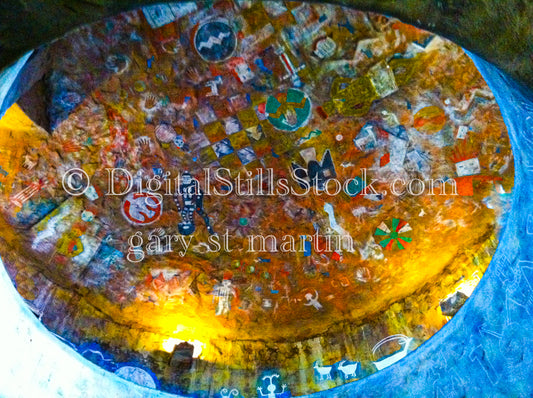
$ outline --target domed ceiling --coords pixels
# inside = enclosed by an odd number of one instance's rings
[[[45,79],[50,132],[30,122],[18,107],[12,108],[1,123],[0,145],[2,224],[0,252],[16,287],[46,327],[83,355],[112,372],[150,387],[202,396],[238,394],[273,398],[321,391],[365,377],[400,360],[443,327],[470,295],[492,259],[513,187],[513,159],[507,132],[493,96],[468,56],[454,43],[390,18],[331,5],[236,1],[220,1],[205,9],[192,3],[160,5],[129,12],[78,30],[50,45]]]

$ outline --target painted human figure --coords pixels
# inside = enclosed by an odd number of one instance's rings
[[[224,279],[221,284],[216,285],[213,292],[213,300],[217,299],[217,304],[215,316],[223,315],[229,313],[231,306],[231,296],[236,297],[236,292],[230,280]]]
[[[175,203],[182,217],[182,221],[178,225],[179,232],[183,235],[190,235],[195,231],[194,212],[197,212],[203,219],[210,234],[215,234],[210,224],[210,221],[203,208],[203,198],[204,194],[200,187],[199,182],[191,176],[190,172],[184,172],[179,186],[173,197]]]
[[[319,310],[323,308],[321,304],[318,301],[318,293],[319,292],[315,291],[315,298],[311,293],[307,293],[305,296],[305,298],[308,302],[303,304],[306,306],[312,306],[317,310]]]

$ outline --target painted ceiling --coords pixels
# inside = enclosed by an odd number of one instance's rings
[[[457,312],[483,275],[495,249],[509,204],[514,175],[510,142],[495,99],[468,56],[454,43],[390,18],[331,5],[236,1],[221,1],[201,10],[194,3],[160,5],[126,13],[77,30],[49,46],[51,64],[45,76],[50,132],[36,125],[15,105],[0,123],[1,254],[17,289],[45,325],[82,354],[102,366],[147,386],[206,396],[235,387],[245,396],[281,397],[324,390],[365,377],[397,361],[432,336]]]

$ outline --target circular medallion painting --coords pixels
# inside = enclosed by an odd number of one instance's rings
[[[195,47],[197,51],[204,60],[213,62],[226,60],[234,52],[237,42],[236,37],[230,26],[226,22],[219,20],[206,23],[199,28],[195,35],[194,40]]]
[[[92,361],[126,379],[148,387],[197,396],[289,397],[321,391],[360,380],[387,367],[395,366],[443,327],[467,302],[491,261],[505,223],[514,181],[513,156],[505,125],[494,97],[469,57],[454,43],[391,18],[332,5],[294,2],[216,1],[207,9],[193,3],[160,4],[121,14],[73,32],[48,46],[41,81],[0,119],[0,254],[18,291],[46,327]]]
[[[306,125],[311,115],[311,104],[309,99],[305,93],[299,90],[291,88],[285,93],[281,93],[276,96],[269,96],[266,103],[265,109],[268,114],[268,119],[273,126],[279,130],[294,131]]]

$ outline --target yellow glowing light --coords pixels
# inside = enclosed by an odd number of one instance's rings
[[[465,280],[460,284],[457,286],[455,290],[446,297],[446,299],[450,297],[454,294],[459,291],[464,294],[468,297],[470,297],[474,290],[480,282],[481,278],[479,274],[479,271],[475,271],[469,279]]]
[[[190,344],[194,347],[193,352],[193,358],[197,358],[201,355],[202,351],[206,344],[196,340],[183,340],[176,338],[168,338],[163,341],[162,347],[166,352],[171,353],[173,352],[175,346],[180,344],[186,342]]]
[[[32,121],[17,104],[13,104],[6,112],[5,115],[1,118],[0,123],[0,128],[7,130],[13,130],[19,132],[25,132],[35,127]]]
[[[470,279],[464,281],[457,287],[456,291],[460,291],[467,296],[470,297],[474,290],[476,288],[480,281],[479,271],[475,271],[472,275]]]
[[[32,122],[32,121],[16,103],[7,110],[5,114],[0,120],[0,168],[8,174],[0,175],[0,182],[6,195],[11,194],[11,187],[14,180],[14,176],[22,169],[26,159],[25,155],[33,151],[37,151],[41,143],[50,137],[47,132]],[[27,159],[31,162],[33,159]]]

